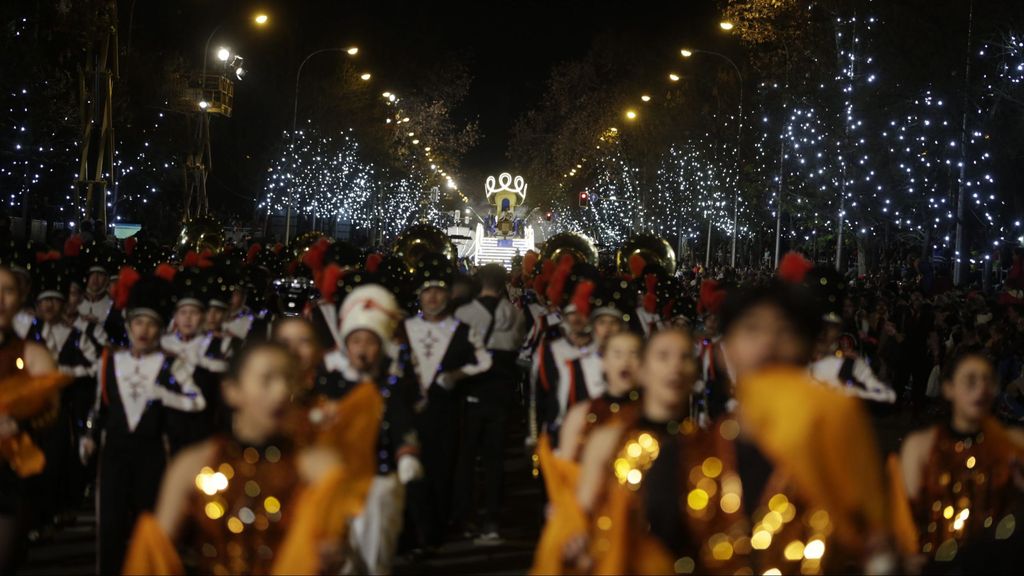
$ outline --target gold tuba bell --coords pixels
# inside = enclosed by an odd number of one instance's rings
[[[412,225],[403,230],[393,243],[392,253],[401,260],[410,272],[415,270],[420,260],[426,255],[432,253],[441,253],[449,259],[454,262],[457,254],[457,250],[446,232],[433,225],[420,223]]]
[[[598,252],[592,240],[581,234],[574,232],[562,232],[552,236],[545,241],[541,253],[541,259],[549,259],[557,262],[563,254],[569,254],[578,262],[585,262],[595,266],[598,264]]]
[[[659,266],[670,276],[674,275],[676,270],[676,258],[674,250],[665,239],[648,233],[642,233],[631,237],[624,242],[616,252],[616,266],[619,272],[625,274],[631,274],[629,262],[632,255],[640,255],[648,265],[653,264]]]
[[[207,250],[215,254],[220,252],[224,248],[225,242],[225,237],[222,226],[211,218],[193,218],[186,222],[180,232],[177,247],[178,256],[182,256],[191,250],[200,253]]]

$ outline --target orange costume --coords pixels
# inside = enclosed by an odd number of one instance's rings
[[[814,383],[802,369],[776,367],[745,379],[737,389],[740,421],[731,416],[719,421],[710,431],[699,430],[693,423],[658,425],[640,420],[627,427],[613,464],[605,495],[591,516],[589,553],[594,573],[758,573],[827,573],[862,570],[873,549],[872,537],[886,535],[888,518],[880,465],[869,422],[860,401]]]
[[[181,531],[194,537],[184,544],[194,552],[199,573],[234,574],[317,574],[328,568],[321,566],[321,547],[325,544],[342,546],[346,540],[349,521],[360,513],[376,467],[375,442],[384,405],[375,385],[368,381],[360,384],[339,401],[318,399],[309,407],[298,407],[286,425],[288,435],[297,439],[295,447],[288,441],[262,447],[241,447],[231,439],[219,439],[216,459],[200,471],[195,480],[196,490],[188,505],[187,516],[191,529]],[[125,574],[183,574],[185,570],[177,550],[151,514],[139,518],[125,564]],[[343,463],[314,486],[302,483],[296,468],[296,453],[304,444],[332,448],[340,454]]]
[[[584,427],[577,446],[561,448],[568,454],[574,455],[573,459],[559,457],[554,454],[549,437],[545,434],[539,439],[534,458],[543,473],[543,477],[550,504],[549,515],[538,542],[531,574],[554,574],[563,572],[562,553],[567,540],[585,530],[586,520],[576,501],[576,490],[579,473],[579,465],[575,458],[591,432],[602,425],[633,420],[639,405],[637,391],[632,391],[626,398],[618,399],[605,394],[590,401]]]
[[[53,420],[59,407],[59,390],[73,379],[57,372],[39,376],[30,376],[24,369],[24,341],[10,334],[5,336],[4,342],[0,347],[0,413],[8,416],[22,424],[44,425]],[[22,430],[11,437],[0,440],[0,466],[7,465],[17,477],[24,478],[38,474],[44,469],[46,461],[45,455],[35,443],[27,431]]]
[[[919,495],[912,499],[907,497],[900,467],[894,456],[890,461],[890,475],[893,486],[896,533],[902,552],[909,555],[923,554],[935,562],[951,562],[968,542],[987,539],[1004,540],[1014,533],[1016,520],[1013,513],[1022,501],[1020,491],[1013,481],[1013,463],[1024,458],[1024,448],[1013,441],[1000,423],[990,417],[983,422],[979,433],[969,436],[956,434],[949,425],[937,425],[931,451],[921,475],[922,483]]]

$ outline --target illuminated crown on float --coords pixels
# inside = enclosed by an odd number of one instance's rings
[[[487,198],[489,199],[495,194],[506,192],[513,193],[518,196],[520,202],[525,199],[527,186],[522,176],[515,176],[514,180],[511,174],[506,172],[500,174],[496,180],[494,176],[490,176],[486,179],[485,186]]]

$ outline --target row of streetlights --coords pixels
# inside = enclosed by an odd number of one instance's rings
[[[737,74],[739,94],[736,150],[735,154],[736,162],[736,184],[734,188],[734,202],[733,225],[731,243],[731,266],[735,267],[738,229],[738,209],[739,181],[741,170],[741,152],[743,121],[743,75],[738,65],[730,58],[724,54],[708,50],[688,48],[681,48],[680,55],[687,59],[697,54],[704,54],[725,60]],[[629,122],[636,122],[640,119],[640,115],[635,108],[630,107],[624,111],[623,116]],[[732,21],[722,20],[718,25],[721,30],[728,32],[734,29],[735,25]],[[673,83],[680,81],[682,77],[675,72],[668,72],[668,80]],[[651,97],[647,94],[642,94],[640,100],[644,103],[651,102]],[[576,169],[571,169],[564,177],[574,176]],[[587,160],[583,158],[575,168],[581,168],[581,164]],[[614,127],[609,130],[615,134],[619,130]],[[710,248],[710,226],[709,224],[708,244]],[[706,259],[709,259],[710,251]],[[601,145],[597,145],[598,150]],[[604,140],[603,135],[600,139]]]
[[[294,145],[297,129],[297,116],[301,76],[306,63],[315,56],[325,53],[343,53],[349,57],[356,57],[361,50],[355,46],[341,48],[329,48],[314,50],[305,56],[297,69],[293,97],[293,115],[290,135]],[[242,66],[242,58],[231,51],[228,47],[222,46],[213,54],[224,66],[232,68],[240,81],[245,75],[245,70]],[[448,172],[436,164],[431,157],[431,147],[424,144],[423,149],[432,171],[437,172],[444,178],[448,188],[458,190],[457,184]],[[208,36],[204,45],[201,82],[205,83],[208,62],[211,56],[210,45],[214,37],[224,25],[223,23],[215,27]],[[292,215],[296,192],[292,186],[286,217],[285,244],[290,240]],[[270,22],[270,16],[262,11],[252,15],[252,23],[259,28],[265,27]],[[197,104],[204,116],[203,120],[207,121],[209,103],[203,94]],[[397,103],[398,97],[393,92],[385,91],[383,97],[388,105]],[[364,82],[372,81],[373,76],[370,72],[366,71],[359,74],[359,79]],[[407,123],[411,120],[407,117],[398,117],[394,122]],[[420,145],[420,140],[413,138],[413,145]],[[415,136],[414,132],[409,132],[410,138]],[[387,122],[393,122],[390,117]]]

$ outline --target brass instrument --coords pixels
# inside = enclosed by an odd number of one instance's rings
[[[393,243],[392,250],[393,255],[401,260],[410,272],[415,270],[419,262],[425,255],[433,253],[441,253],[453,262],[457,256],[457,251],[446,231],[430,224],[421,223],[412,225],[403,230]]]
[[[180,257],[190,251],[201,252],[208,250],[214,254],[218,253],[223,250],[226,241],[222,225],[210,218],[193,218],[186,222],[181,230],[177,244],[177,252]]]
[[[631,237],[624,242],[616,252],[616,268],[623,274],[630,274],[630,257],[634,255],[640,255],[648,265],[656,265],[660,267],[670,276],[675,274],[677,263],[675,253],[671,245],[663,238],[647,233],[642,233]]]
[[[581,234],[574,232],[561,232],[551,237],[544,243],[541,253],[541,259],[549,259],[557,262],[563,254],[569,254],[578,262],[584,262],[596,266],[598,262],[598,252],[592,240]]]
[[[317,231],[309,231],[295,237],[288,247],[292,258],[301,260],[304,253],[321,239],[325,237],[324,233]],[[332,239],[328,237],[330,242]]]

